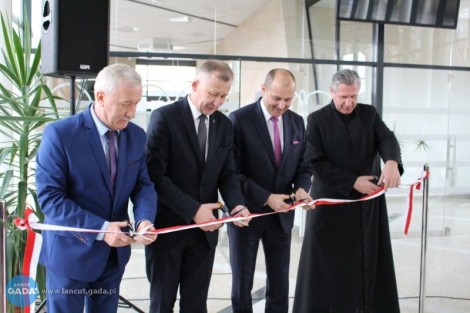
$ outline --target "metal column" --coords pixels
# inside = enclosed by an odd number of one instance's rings
[[[423,179],[423,195],[422,218],[422,223],[421,246],[421,254],[420,277],[419,302],[419,313],[424,313],[425,291],[426,264],[427,235],[428,208],[428,202],[429,180],[429,174],[426,179]],[[424,172],[429,172],[429,165],[425,163],[424,168]]]

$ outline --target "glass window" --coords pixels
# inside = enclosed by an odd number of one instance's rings
[[[409,64],[442,65],[445,66],[468,66],[470,63],[470,42],[469,37],[470,9],[468,1],[461,1],[459,20],[457,24],[457,30],[408,26],[388,25],[385,26],[385,62]]]
[[[312,38],[313,50],[313,58],[318,59],[325,59],[336,60],[335,30],[335,0],[323,0],[308,8],[310,24],[310,30]]]
[[[447,187],[457,188],[457,189],[470,187],[470,180],[464,181],[463,177],[470,175],[470,125],[468,121],[470,117],[470,111],[467,105],[468,92],[467,83],[470,79],[470,73],[461,71],[453,72],[438,70],[431,70],[391,68],[385,70],[384,81],[385,88],[384,93],[384,120],[396,133],[401,145],[404,164],[406,169],[404,181],[413,177],[418,177],[424,163],[429,162],[433,168],[433,176],[431,180],[431,186],[441,190]]]
[[[336,50],[336,2],[332,0],[323,0],[309,7],[310,26],[313,43],[313,57],[316,59],[337,59]],[[374,61],[372,41],[372,23],[341,21],[340,24],[339,59],[343,60],[364,61]]]

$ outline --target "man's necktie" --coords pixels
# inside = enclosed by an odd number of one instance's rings
[[[282,151],[280,137],[278,123],[278,118],[274,117],[271,117],[270,120],[271,120],[273,124],[273,128],[274,152],[276,163],[279,168],[280,162],[281,164]]]
[[[200,155],[202,160],[205,161],[205,157],[207,138],[207,129],[205,121],[207,118],[207,116],[203,114],[199,116],[198,135],[199,146],[200,150]]]
[[[106,133],[108,144],[108,149],[109,155],[108,153],[109,158],[110,172],[110,176],[113,187],[114,185],[116,176],[117,168],[117,156],[116,152],[115,139],[116,135],[115,131],[109,131]]]

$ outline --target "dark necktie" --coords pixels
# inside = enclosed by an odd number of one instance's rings
[[[115,139],[116,135],[115,131],[108,131],[106,134],[108,146],[110,171],[110,176],[113,187],[114,185],[116,176],[117,168],[117,156],[116,152]]]
[[[205,156],[207,137],[207,129],[205,121],[207,118],[207,116],[203,114],[199,116],[198,135],[198,139],[200,151],[200,155],[202,160],[205,161]]]
[[[274,153],[277,166],[279,167],[280,163],[281,163],[282,151],[280,137],[278,123],[278,118],[274,117],[271,117],[270,120],[272,121],[273,125],[273,137],[274,143],[273,141],[274,147]]]

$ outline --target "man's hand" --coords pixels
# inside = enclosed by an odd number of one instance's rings
[[[375,183],[373,182],[377,180],[375,176],[359,176],[354,184],[353,188],[355,189],[362,194],[369,194],[379,189],[380,188],[379,183],[381,182]]]
[[[127,227],[128,223],[125,221],[121,221],[123,222],[110,222],[107,227],[106,230],[114,233],[105,233],[103,239],[109,246],[114,247],[121,247],[129,245],[135,242],[128,234],[124,233],[123,233],[121,229]]]
[[[247,218],[239,221],[237,221],[233,222],[233,224],[239,227],[242,227],[249,226],[249,222],[251,221],[250,213],[248,209],[244,206],[240,205],[238,205],[230,212],[230,216],[233,217],[245,217]]]
[[[193,219],[196,224],[204,223],[213,221],[217,221],[216,217],[214,215],[212,211],[220,208],[220,203],[205,203],[207,204],[202,204],[198,209]],[[224,225],[222,223],[218,223],[216,224],[200,227],[203,231],[207,231],[212,232],[218,229]]]
[[[313,202],[313,200],[307,192],[302,188],[298,188],[298,189],[295,193],[295,201],[298,202],[303,202],[308,203]],[[302,207],[306,210],[310,210],[315,208],[315,205],[313,204],[311,205],[305,205]]]
[[[134,239],[142,244],[147,245],[148,245],[154,242],[157,238],[157,234],[146,234],[146,232],[149,232],[155,229],[153,225],[150,221],[146,220],[144,220],[139,223],[139,225],[137,229],[137,233],[142,232],[143,234],[134,236]]]
[[[266,204],[273,210],[277,212],[280,211],[286,210],[288,209],[290,205],[286,203],[285,203],[284,199],[285,200],[291,199],[289,195],[279,194],[271,194],[268,198],[267,202]]]
[[[381,185],[383,184],[384,189],[386,192],[388,188],[395,188],[399,186],[400,184],[400,174],[398,168],[398,164],[396,161],[390,160],[386,162],[379,180],[378,184]]]

